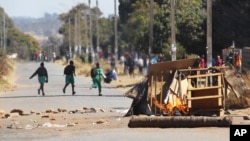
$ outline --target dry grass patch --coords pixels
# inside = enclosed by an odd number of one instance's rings
[[[124,75],[123,72],[123,67],[121,64],[117,64],[117,70],[118,76],[117,80],[113,80],[109,85],[111,87],[117,88],[120,87],[131,87],[141,82],[142,79],[143,81],[144,76],[139,74],[137,68],[135,71],[135,77],[131,77],[128,75]],[[226,99],[226,108],[243,108],[248,107],[249,104],[250,106],[249,94],[242,94],[242,97],[237,98],[233,93],[231,95],[230,93]],[[75,58],[74,63],[76,67],[76,71],[77,75],[83,76],[86,77],[90,77],[90,71],[92,67],[95,67],[95,64],[81,63],[83,62],[79,59],[76,59]],[[111,70],[110,64],[108,62],[104,60],[99,62],[101,67],[102,69],[103,67],[104,72]],[[65,65],[69,64],[64,61],[59,60],[56,62],[62,65],[63,66],[67,66]],[[248,85],[250,84],[250,78],[249,80]]]
[[[143,79],[144,76],[143,75],[139,75],[137,70],[135,70],[135,77],[131,77],[128,75],[124,75],[123,72],[123,65],[119,64],[117,64],[117,72],[118,76],[117,80],[112,81],[110,84],[110,86],[115,87],[125,87],[131,85],[133,85],[139,82]],[[74,64],[76,68],[76,74],[82,76],[86,77],[90,77],[90,72],[91,68],[95,67],[95,64],[82,63],[82,61],[78,58],[74,60]],[[111,70],[111,66],[110,65],[107,61],[103,60],[98,63],[100,63],[100,67],[103,68],[103,69],[105,73]],[[55,62],[63,66],[65,66],[69,64],[64,61],[60,60],[58,60]]]
[[[4,91],[12,88],[13,87],[14,87],[15,78],[14,74],[15,68],[15,62],[13,60],[6,58],[0,58],[0,66],[1,64],[0,71],[0,91]]]

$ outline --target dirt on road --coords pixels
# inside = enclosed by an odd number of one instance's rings
[[[48,112],[43,112],[28,114],[20,115],[16,113],[11,113],[8,118],[2,118],[0,121],[0,131],[5,129],[10,130],[14,130],[18,129],[23,130],[30,130],[43,133],[43,132],[58,131],[62,131],[89,130],[93,130],[113,128],[127,128],[128,120],[129,122],[129,117],[124,117],[124,111],[114,110],[106,111],[102,109],[98,111],[96,110],[87,111],[81,110],[60,112],[56,111]]]
[[[54,135],[63,134],[72,137],[73,133],[77,131],[91,131],[93,134],[97,131],[107,131],[112,130],[114,131],[109,134],[115,135],[116,133],[114,130],[121,130],[121,128],[124,133],[130,131],[130,135],[135,131],[128,127],[128,124],[131,117],[124,117],[128,109],[120,108],[110,108],[82,107],[76,110],[62,109],[48,109],[44,111],[33,111],[17,112],[11,113],[11,111],[0,111],[0,125],[1,135],[4,135],[4,140],[14,140],[17,138],[11,137],[14,135],[23,137],[23,140],[40,140],[36,138],[39,135],[49,136],[47,137],[42,137],[46,140],[51,139]],[[135,78],[131,78],[128,76],[119,76],[117,80],[112,82],[109,86],[120,91],[125,93],[132,86],[140,81],[144,76],[136,76]],[[210,130],[202,128],[203,129],[191,129],[187,132],[184,133],[191,134],[193,135],[189,137],[194,137],[201,134],[205,136],[211,134],[215,134],[210,131],[221,132],[219,137],[220,141],[224,141],[228,140],[228,129],[222,129],[216,128],[216,130]],[[44,97],[46,98],[57,99],[57,100],[61,98],[70,100],[71,96],[66,97],[63,95],[54,95],[53,91]],[[248,107],[247,109],[233,110],[228,110],[232,114],[241,114],[250,115],[250,110]],[[153,138],[159,138],[164,139],[163,137],[167,134],[166,130],[158,129],[153,131],[161,136],[156,136]],[[88,92],[92,94],[80,93],[78,98],[74,97],[76,99],[82,99],[93,98],[92,92]],[[153,132],[149,129],[145,128],[143,129],[139,129],[143,136],[147,139],[147,135],[151,135],[147,131]],[[103,96],[101,100],[117,97],[121,97],[121,95],[109,95],[107,93],[107,97]],[[34,99],[35,96],[29,97],[27,93],[24,97],[25,100],[30,99]],[[193,130],[199,130],[200,134],[194,134]],[[87,91],[86,87],[82,87],[78,90]],[[58,76],[61,80],[61,76],[54,75],[54,76],[50,78],[57,78]],[[170,133],[173,135],[179,135],[179,131],[175,133]],[[19,97],[13,97],[10,99],[14,100]],[[80,85],[85,85],[85,81],[81,81],[83,84]],[[175,141],[183,140],[183,138],[178,140],[177,137]],[[106,89],[106,93],[112,90]],[[91,136],[87,134],[83,136],[85,137]],[[51,89],[54,90],[54,86],[51,86]],[[4,97],[4,99],[8,99],[8,97]],[[172,132],[176,129],[171,129]],[[57,80],[58,83],[62,81]],[[46,86],[47,89],[50,86]],[[111,102],[117,102],[116,100]],[[147,140],[153,140],[148,138]],[[189,140],[195,140],[194,138]],[[123,139],[120,140],[126,140],[125,138]],[[37,98],[40,100],[40,97]],[[246,122],[249,124],[249,121]],[[25,74],[28,76],[29,74]],[[62,86],[61,84],[58,86]],[[58,84],[54,85],[57,86]],[[102,137],[98,138],[101,139]]]

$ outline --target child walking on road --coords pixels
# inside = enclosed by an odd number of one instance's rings
[[[102,96],[101,91],[102,91],[101,78],[101,77],[106,78],[105,73],[104,75],[103,70],[104,69],[100,68],[100,64],[98,63],[96,63],[96,67],[94,68],[92,68],[91,72],[92,82],[93,80],[92,88],[96,88],[98,87],[99,96]]]
[[[63,89],[63,93],[65,93],[66,89],[69,84],[71,84],[72,88],[72,95],[75,95],[76,92],[74,90],[75,85],[74,84],[74,76],[76,76],[75,73],[75,69],[74,62],[71,60],[69,64],[70,65],[67,65],[64,69],[64,75],[66,75],[65,78],[65,83],[66,83]]]
[[[40,95],[40,91],[42,91],[42,95],[44,96],[45,95],[44,90],[44,85],[45,81],[47,84],[48,80],[48,75],[47,70],[44,66],[44,65],[43,61],[40,65],[40,67],[31,75],[29,79],[31,79],[36,75],[38,75],[38,80],[40,84],[40,86],[38,90],[38,95]]]

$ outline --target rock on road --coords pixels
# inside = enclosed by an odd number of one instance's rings
[[[90,89],[91,81],[90,77],[75,76],[76,87],[75,89],[76,95],[72,96],[71,88],[70,84],[67,88],[65,94],[63,94],[62,89],[65,83],[63,72],[63,67],[57,64],[51,63],[45,63],[45,67],[47,68],[49,76],[49,82],[45,84],[45,96],[38,96],[37,91],[39,84],[37,78],[28,79],[39,66],[40,62],[17,62],[16,73],[16,87],[13,91],[1,92],[0,95],[0,109],[9,112],[13,109],[22,109],[26,113],[30,113],[31,110],[38,111],[44,111],[47,109],[51,109],[64,108],[70,110],[81,109],[84,107],[98,107],[109,110],[110,109],[119,109],[123,110],[129,108],[132,102],[130,98],[123,97],[124,90],[109,88],[107,84],[103,84],[103,96],[98,96],[98,92],[97,89]],[[68,130],[51,130],[40,132],[38,130],[16,129],[6,129],[4,126],[0,125],[0,132],[1,140],[49,140],[54,141],[69,140],[76,141],[74,140],[97,141],[101,140],[104,141],[116,140],[121,141],[139,141],[137,140],[150,141],[154,140],[161,141],[171,140],[178,141],[196,141],[200,140],[205,141],[229,141],[229,128],[219,128],[215,127],[207,128],[163,128],[165,129],[157,128],[128,128],[125,122],[124,126],[119,126],[119,128],[107,128],[97,129],[93,128],[89,130],[88,129]],[[10,119],[1,119],[0,123],[2,123]]]

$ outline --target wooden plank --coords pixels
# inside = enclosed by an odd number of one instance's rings
[[[205,96],[193,97],[187,99],[189,100],[195,100],[208,99],[216,98],[220,98],[223,97],[218,95],[216,96]]]
[[[202,77],[206,77],[215,76],[222,75],[222,73],[207,73],[209,74],[205,74],[193,75],[188,75],[187,77],[188,79]]]
[[[194,91],[195,91],[207,89],[218,89],[224,87],[222,86],[211,86],[207,87],[197,88],[192,87],[187,90]]]
[[[198,67],[199,63],[199,59],[197,58],[193,58],[189,59],[182,59],[174,61],[170,61],[162,62],[154,64],[150,64],[150,67],[149,72],[158,72],[168,70],[168,71],[170,70],[175,71],[181,69],[187,69],[189,67],[193,68]]]
[[[188,90],[187,98],[188,102],[188,108],[191,108],[192,106],[192,101],[190,100],[191,98],[191,92],[192,91]]]

